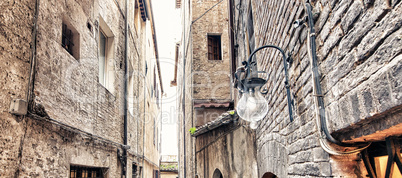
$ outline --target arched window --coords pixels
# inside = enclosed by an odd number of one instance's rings
[[[275,174],[269,172],[265,173],[262,177],[263,178],[277,178],[277,176]]]
[[[223,178],[223,176],[220,170],[218,169],[216,169],[213,174],[213,177],[211,178]]]

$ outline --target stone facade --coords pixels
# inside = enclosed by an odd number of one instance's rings
[[[160,119],[159,118],[160,100],[163,90],[159,73],[154,24],[153,25],[151,1],[128,0],[128,14],[124,14],[126,1],[122,0],[82,1],[50,1],[46,0],[26,1],[1,1],[0,24],[0,72],[2,89],[0,93],[0,126],[0,177],[70,177],[70,166],[92,167],[101,168],[105,177],[120,177],[122,173],[122,165],[118,156],[122,154],[124,147],[124,113],[127,113],[128,126],[127,141],[128,148],[127,167],[127,176],[132,176],[133,164],[137,165],[142,177],[152,177],[155,170],[159,170]],[[100,84],[99,79],[99,36],[102,30],[108,37],[108,78],[109,84]],[[28,114],[24,116],[13,115],[8,112],[12,98],[30,100]],[[62,24],[67,24],[74,34],[74,45],[72,55],[62,47]],[[128,111],[124,111],[124,87],[127,80]],[[125,18],[128,18],[128,50],[125,46]],[[125,77],[124,68],[129,64],[129,76]],[[33,75],[29,75],[31,63],[33,63]],[[125,51],[127,54],[129,63],[125,64]],[[33,18],[38,10],[37,20]],[[35,31],[35,21],[38,26]]]
[[[333,136],[340,141],[355,143],[382,142],[387,137],[401,135],[402,118],[401,113],[401,75],[402,53],[401,45],[402,5],[399,0],[383,1],[379,0],[361,1],[340,0],[334,1],[320,0],[312,2],[316,35],[318,66],[321,77],[328,127]],[[309,47],[307,43],[308,33],[306,26],[293,28],[293,22],[306,16],[305,1],[294,0],[276,1],[246,0],[248,1],[233,0],[233,10],[236,53],[235,54],[237,66],[248,57],[249,40],[247,32],[251,11],[255,40],[255,47],[271,44],[281,47],[286,53],[290,52],[293,60],[289,68],[289,76],[293,101],[294,121],[290,122],[288,114],[282,56],[273,50],[263,50],[257,54],[258,69],[269,72],[269,80],[267,85],[268,93],[266,97],[269,103],[270,109],[266,117],[260,122],[256,132],[256,147],[259,178],[274,175],[280,177],[366,177],[367,173],[360,154],[342,157],[330,155],[321,148],[318,139],[318,133],[315,121],[316,113],[313,92],[312,70],[308,54]]]
[[[178,103],[181,103],[178,108],[179,116],[178,120],[179,142],[179,177],[209,177],[213,176],[215,170],[220,170],[224,177],[255,177],[257,174],[257,169],[253,147],[247,147],[253,144],[253,134],[247,129],[240,127],[238,123],[231,123],[229,126],[236,129],[226,129],[220,126],[212,131],[194,137],[188,132],[192,128],[198,128],[211,122],[217,121],[222,114],[233,108],[233,86],[231,82],[232,67],[229,33],[228,1],[203,1],[193,0],[191,1],[181,1],[180,5],[182,12],[182,37],[179,48],[179,56],[177,64],[178,68],[177,73],[178,99]],[[211,60],[209,55],[211,52],[211,41],[208,40],[213,37],[218,37],[220,41],[220,49],[221,60]],[[254,165],[254,169],[249,169],[249,165]],[[244,164],[237,163],[242,159]]]

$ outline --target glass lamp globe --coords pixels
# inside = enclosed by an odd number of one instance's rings
[[[268,111],[268,103],[267,101],[258,90],[256,92],[255,90],[251,88],[248,92],[243,93],[236,106],[238,115],[244,120],[250,122],[256,122],[264,118]]]

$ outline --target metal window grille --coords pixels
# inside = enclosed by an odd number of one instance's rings
[[[137,170],[137,164],[134,163],[132,166],[132,178],[137,178],[137,173],[138,175]]]
[[[71,166],[70,169],[70,178],[104,178],[102,173],[102,169],[100,168],[80,167],[82,166]]]
[[[62,47],[66,49],[72,56],[73,54],[73,49],[72,49],[74,45],[73,40],[73,34],[71,30],[67,28],[67,26],[68,25],[64,24],[62,26]]]

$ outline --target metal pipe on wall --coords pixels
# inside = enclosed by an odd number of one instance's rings
[[[185,178],[186,176],[186,145],[185,126],[185,86],[185,74],[186,56],[186,37],[185,32],[186,34],[185,22],[186,18],[185,17],[185,5],[185,1],[183,0],[184,3],[182,3],[183,5],[183,45],[183,72],[182,87],[183,85],[182,94],[182,98],[183,122],[183,154],[183,174]]]
[[[127,96],[128,90],[128,86],[127,82],[128,78],[128,32],[128,1],[130,0],[126,0],[125,3],[125,59],[124,78],[124,105],[123,103],[124,111],[124,138],[123,157],[123,164],[122,177],[127,177],[127,149],[129,149],[127,145],[128,140],[127,136],[127,132],[128,128],[127,127],[128,123],[127,122],[128,102]]]
[[[349,144],[341,142],[332,137],[332,136],[329,132],[328,127],[326,121],[325,112],[325,108],[321,86],[320,82],[320,78],[318,70],[318,65],[316,51],[316,47],[315,38],[316,36],[314,26],[312,10],[311,5],[308,0],[305,4],[307,15],[307,19],[308,27],[310,27],[309,32],[308,39],[307,37],[309,47],[308,52],[308,56],[309,56],[312,69],[313,90],[315,97],[316,110],[317,114],[316,119],[317,129],[319,130],[320,138],[320,144],[323,149],[327,152],[333,155],[341,155],[354,154],[359,152],[367,148],[371,144],[363,145]],[[359,147],[350,151],[338,151],[334,149],[327,143],[328,141],[339,146],[346,147]],[[325,137],[321,136],[324,132]]]

